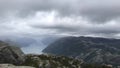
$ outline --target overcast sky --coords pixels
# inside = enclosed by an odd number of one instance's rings
[[[100,36],[107,37],[120,38],[120,0],[0,0],[0,36],[6,35],[7,36],[15,35],[20,36],[27,36],[31,37],[31,36],[50,35],[58,35],[68,36],[72,35],[81,36]]]

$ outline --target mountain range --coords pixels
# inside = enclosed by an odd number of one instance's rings
[[[120,39],[105,38],[95,37],[82,37],[84,36],[78,37],[74,37],[70,36],[72,37],[67,37],[61,38],[57,40],[51,44],[43,50],[44,53],[58,55],[62,55],[70,57],[79,58],[77,59],[82,59],[87,63],[94,63],[103,64],[107,64],[116,65],[114,66],[120,65]]]
[[[12,46],[11,44],[1,41],[0,42],[0,68],[111,68],[110,66],[106,65],[90,64],[86,64],[81,60],[64,56],[57,56],[45,54],[39,54],[41,55],[33,54],[24,54],[20,48],[15,46]]]

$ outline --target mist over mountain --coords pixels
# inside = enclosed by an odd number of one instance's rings
[[[50,38],[49,36],[43,37],[45,36],[41,37],[36,37],[38,38],[32,37],[22,37],[10,36],[12,37],[8,36],[10,37],[3,36],[1,38],[0,36],[0,40],[1,40],[8,43],[13,46],[17,46],[21,48],[22,49],[24,53],[29,54],[30,53],[41,54],[43,49],[47,47],[50,43],[54,42],[57,38],[60,38],[58,37],[54,36],[56,37],[51,36]]]

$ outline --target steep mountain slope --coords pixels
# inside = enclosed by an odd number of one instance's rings
[[[72,56],[73,57],[83,59],[85,62],[90,63],[92,62],[93,63],[111,64],[116,65],[120,65],[120,39],[111,39],[103,38],[83,37],[64,37],[66,38],[62,38],[49,45],[48,47],[43,50],[44,53],[48,53],[58,55]]]
[[[0,63],[9,63],[18,65],[24,62],[25,58],[24,59],[24,54],[20,49],[20,48],[14,46],[10,46],[8,43],[1,41],[0,42]]]

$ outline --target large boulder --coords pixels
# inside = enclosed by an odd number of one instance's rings
[[[18,65],[23,63],[25,59],[24,56],[24,54],[19,47],[11,46],[9,46],[11,45],[2,41],[0,41],[0,63],[8,63]]]

